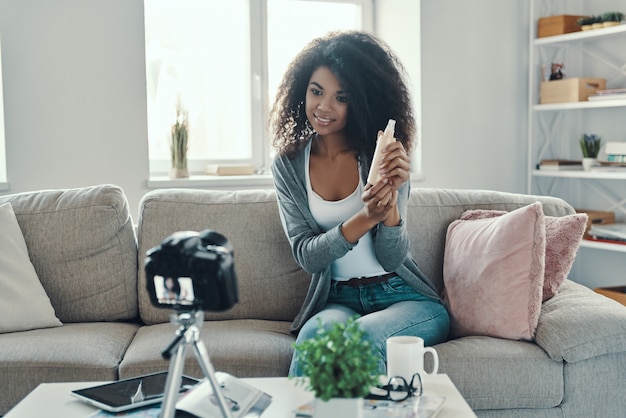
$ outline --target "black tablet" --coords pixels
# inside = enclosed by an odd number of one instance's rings
[[[119,412],[161,402],[164,396],[164,392],[168,374],[166,371],[153,374],[145,375],[96,386],[70,391],[72,395],[85,402],[104,410],[112,412]],[[181,393],[189,389],[200,381],[183,375],[180,391]]]

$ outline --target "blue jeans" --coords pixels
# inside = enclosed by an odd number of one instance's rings
[[[374,347],[380,355],[379,368],[380,374],[386,374],[386,341],[389,337],[398,335],[417,336],[423,338],[427,347],[447,340],[450,324],[449,314],[443,304],[420,294],[407,284],[397,275],[385,283],[370,284],[355,288],[348,286],[339,286],[336,282],[332,283],[327,305],[304,324],[297,337],[296,344],[314,336],[318,326],[318,318],[320,318],[325,329],[329,329],[335,322],[346,322],[349,317],[358,316],[357,322],[367,333]],[[299,376],[303,374],[298,365],[297,350],[293,356],[289,372],[289,376]]]

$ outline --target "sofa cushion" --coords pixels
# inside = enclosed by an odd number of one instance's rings
[[[460,218],[465,211],[475,209],[500,210],[508,212],[538,201],[542,202],[544,214],[548,216],[562,216],[575,213],[574,208],[563,200],[555,197],[528,195],[485,190],[465,190],[426,188],[419,189],[415,188],[412,192],[409,201],[406,226],[411,237],[411,252],[421,271],[430,278],[440,291],[443,289],[443,260],[445,245],[446,232],[450,223]]]
[[[453,340],[434,346],[438,353],[440,365],[439,373],[447,373],[473,410],[523,409],[527,408],[532,409],[551,408],[562,404],[564,393],[564,362],[551,360],[542,349],[532,342],[510,340],[481,336],[471,336]],[[507,412],[495,416],[509,416]],[[425,361],[430,361],[430,355]]]
[[[39,280],[29,257],[27,248],[21,231],[10,203],[0,204],[0,287],[2,294],[0,306],[0,333],[19,331],[25,331],[34,329],[61,326],[62,324],[55,315],[54,309]]]
[[[206,320],[253,319],[292,321],[301,306],[311,277],[295,263],[287,240],[281,227],[274,190],[236,191],[235,192],[185,189],[152,190],[145,195],[140,204],[140,215],[138,225],[139,255],[139,265],[144,266],[147,251],[160,243],[171,234],[178,231],[197,231],[212,229],[224,235],[233,246],[234,264],[238,279],[239,301],[233,308],[225,312],[205,312]],[[170,311],[154,307],[150,302],[146,287],[145,269],[140,267],[138,284],[139,306],[141,318],[147,324],[168,322]]]
[[[546,241],[545,220],[541,203],[537,202],[501,216],[476,220],[457,220],[450,224],[447,234],[444,261],[445,301],[449,309],[451,318],[451,336],[484,335],[513,339],[533,340],[541,307]]]
[[[63,322],[106,321],[131,319],[137,317],[137,256],[134,229],[125,195],[119,187],[110,184],[83,188],[39,191],[0,196],[0,202],[10,202],[15,213],[29,251],[31,261],[59,319]]]
[[[543,302],[554,296],[567,277],[572,266],[586,226],[588,215],[584,213],[579,213],[560,217],[546,216],[546,251],[545,272],[543,288]],[[483,210],[469,210],[462,215],[461,219],[466,220],[481,219],[499,216],[508,213],[505,211]]]
[[[290,333],[290,321],[236,320],[205,322],[201,331],[201,338],[205,345],[212,364],[215,370],[227,372],[238,377],[274,377],[287,375],[293,351],[292,345],[295,339]],[[141,327],[120,364],[120,377],[123,378],[165,370],[169,363],[162,358],[161,351],[168,346],[174,336],[175,326],[171,324],[158,324]],[[188,348],[184,369],[184,374],[200,378],[204,376],[192,348]]]
[[[41,383],[53,382],[106,381],[119,379],[118,366],[139,327],[135,324],[112,322],[103,323],[93,322],[80,324],[65,324],[61,327],[34,330],[0,335],[0,353],[2,353],[2,366],[0,370],[0,414],[4,413]]]

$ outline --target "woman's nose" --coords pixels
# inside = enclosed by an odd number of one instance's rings
[[[330,99],[325,97],[321,99],[318,104],[318,108],[321,110],[327,110],[331,108],[331,106]]]

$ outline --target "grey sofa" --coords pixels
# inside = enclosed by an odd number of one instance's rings
[[[306,292],[308,277],[293,260],[279,220],[274,191],[268,190],[230,192],[182,189],[154,190],[143,197],[137,221],[132,219],[123,190],[110,184],[84,188],[42,191],[0,196],[0,203],[11,202],[26,241],[31,260],[63,326],[0,335],[0,414],[4,413],[41,382],[111,380],[168,369],[160,353],[174,337],[175,325],[169,322],[170,311],[151,306],[146,290],[143,266],[146,251],[175,231],[213,229],[227,236],[235,250],[235,264],[239,280],[240,302],[227,312],[207,312],[202,334],[214,367],[241,377],[262,376],[287,376],[294,338],[288,330]],[[566,281],[558,294],[543,305],[535,343],[476,336],[456,339],[436,346],[440,359],[440,372],[447,373],[479,417],[623,417],[626,410],[626,307],[571,281]],[[469,208],[510,210],[541,200],[547,215],[560,216],[574,212],[572,207],[557,198],[474,190],[413,189],[407,220],[414,254],[423,271],[442,288],[443,253],[447,226]],[[190,349],[184,373],[203,376]]]

